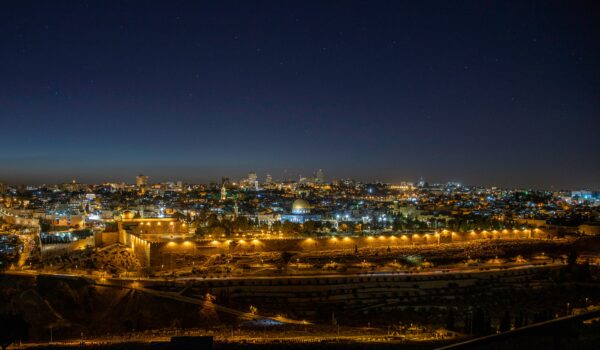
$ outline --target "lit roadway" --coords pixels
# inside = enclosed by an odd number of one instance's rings
[[[136,281],[170,281],[211,280],[254,279],[258,280],[281,279],[339,278],[350,277],[376,277],[380,276],[384,277],[395,276],[426,276],[457,273],[482,273],[506,270],[517,270],[531,268],[546,268],[564,266],[564,263],[560,262],[551,263],[547,262],[543,264],[538,263],[536,264],[530,263],[518,265],[512,264],[508,266],[503,264],[493,265],[489,264],[473,266],[458,266],[450,268],[446,268],[430,269],[424,272],[373,272],[351,273],[304,274],[261,276],[252,275],[250,276],[236,275],[224,277],[209,277],[205,278],[197,277],[181,277],[171,278],[166,276],[162,277],[113,277],[107,278],[81,273],[50,272],[34,270],[8,270],[3,272],[4,274],[23,275],[38,275],[64,277],[82,277],[94,280],[102,279],[116,282],[123,281],[129,282]]]
[[[369,343],[401,343],[406,345],[406,341],[418,342],[423,341],[444,341],[449,339],[437,338],[431,334],[419,335],[405,335],[395,336],[384,333],[365,334],[364,331],[373,331],[377,329],[366,329],[343,327],[342,332],[328,331],[322,331],[316,334],[317,329],[312,328],[310,332],[293,331],[289,332],[279,330],[275,332],[261,331],[256,331],[249,333],[242,333],[231,330],[230,334],[228,330],[218,333],[212,333],[216,341],[233,342],[243,341],[249,343],[269,343],[275,340],[288,343],[314,343],[324,341],[341,341]],[[518,344],[518,337],[530,335],[556,337],[567,336],[571,326],[582,321],[600,317],[600,310],[593,310],[575,315],[569,315],[546,321],[529,325],[506,332],[460,341],[456,343],[437,348],[437,350],[447,350],[477,348],[484,348],[488,345],[510,339]],[[137,333],[115,336],[66,340],[52,343],[52,344],[69,347],[78,347],[84,345],[116,344],[130,342],[168,342],[172,336],[181,335],[207,335],[205,330],[192,329],[181,332],[176,330],[154,334],[145,334]],[[26,347],[47,346],[49,343],[25,343]]]
[[[383,332],[370,334],[365,334],[364,331],[376,331],[376,329],[365,329],[344,327],[341,333],[333,331],[323,331],[316,333],[317,329],[312,328],[310,332],[292,331],[288,332],[279,330],[275,332],[263,331],[256,331],[249,333],[241,333],[231,330],[212,334],[217,342],[236,342],[243,341],[249,343],[269,343],[275,341],[287,343],[315,343],[323,341],[343,341],[363,343],[401,343],[406,345],[406,341],[418,342],[423,341],[447,341],[448,339],[438,338],[430,334],[393,336]],[[449,350],[475,348],[479,349],[491,344],[509,339],[516,342],[518,347],[518,337],[532,335],[554,337],[568,336],[568,329],[574,324],[587,320],[600,317],[600,310],[594,310],[575,315],[569,315],[550,320],[528,325],[517,329],[505,332],[467,340],[436,348],[440,350]],[[207,335],[206,331],[194,329],[181,332],[177,330],[155,334],[147,334],[135,333],[122,336],[116,336],[67,340],[53,343],[53,344],[70,347],[78,347],[83,344],[88,345],[99,344],[113,344],[131,342],[168,342],[172,336],[181,335]],[[27,347],[46,346],[49,343],[26,343]]]
[[[420,336],[393,336],[385,334],[337,334],[334,332],[317,334],[313,333],[286,335],[280,331],[271,333],[259,332],[264,334],[241,334],[230,336],[224,332],[221,334],[211,334],[214,338],[216,342],[223,342],[234,343],[239,342],[265,344],[271,343],[274,341],[292,344],[305,343],[316,343],[326,341],[370,343],[405,343],[407,340],[416,342],[423,341],[441,340],[440,338]],[[78,348],[82,345],[96,345],[113,344],[134,343],[169,342],[172,336],[184,334],[189,335],[204,336],[208,333],[204,330],[194,330],[179,333],[175,333],[163,335],[135,334],[128,336],[117,336],[66,340],[62,341],[55,341],[50,344],[68,347]],[[37,347],[47,347],[50,343],[24,343],[28,348]]]

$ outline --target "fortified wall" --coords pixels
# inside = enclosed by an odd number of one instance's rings
[[[21,214],[18,210],[14,210],[0,206],[0,217],[7,223],[14,225],[22,226],[32,228],[38,230],[40,229],[39,223],[39,219],[35,218],[30,215],[25,215]]]
[[[416,245],[431,245],[447,243],[497,239],[545,239],[549,236],[541,229],[527,230],[475,231],[460,233],[448,231],[425,233],[393,234],[374,236],[340,236],[313,238],[235,238],[214,240],[196,239],[187,233],[187,228],[171,219],[156,219],[150,224],[148,219],[139,219],[134,223],[130,221],[118,222],[118,232],[110,233],[106,232],[96,235],[96,245],[102,245],[118,242],[132,248],[143,266],[147,267],[164,265],[167,258],[172,264],[183,257],[235,253],[274,252],[293,251],[314,252],[336,250],[350,250],[366,248],[389,248]]]

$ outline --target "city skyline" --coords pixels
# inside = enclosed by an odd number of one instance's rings
[[[381,349],[600,349],[600,133],[600,0],[540,1],[257,0],[149,1],[83,0],[10,0],[0,2],[0,298],[0,346],[7,349]]]
[[[28,186],[54,186],[62,184],[75,183],[93,185],[106,184],[106,183],[135,185],[137,176],[144,176],[147,185],[155,184],[174,183],[181,183],[185,185],[209,185],[214,184],[221,185],[225,179],[232,184],[239,185],[246,180],[250,173],[257,175],[257,184],[264,184],[272,182],[279,183],[296,183],[301,184],[305,182],[313,183],[318,182],[317,171],[311,173],[291,175],[284,171],[281,176],[276,176],[271,172],[265,172],[261,173],[253,172],[247,173],[237,176],[228,176],[224,175],[219,177],[209,178],[203,181],[198,179],[185,180],[180,177],[164,177],[154,178],[146,173],[140,172],[133,176],[126,176],[122,178],[111,177],[97,181],[87,181],[84,179],[74,177],[61,179],[53,182],[49,181],[43,182],[12,182],[0,181],[0,184],[15,186],[27,185]],[[347,180],[365,184],[374,184],[378,183],[395,185],[406,184],[412,185],[418,187],[420,182],[424,183],[428,186],[435,186],[452,184],[453,185],[458,184],[464,186],[475,188],[494,188],[506,190],[526,190],[549,191],[566,191],[579,190],[598,191],[597,188],[577,186],[577,187],[552,188],[534,187],[518,187],[504,186],[495,184],[467,183],[454,179],[429,179],[422,176],[417,178],[408,178],[391,181],[387,181],[380,179],[366,179],[347,177],[342,176],[333,178],[327,177],[323,183],[334,183]]]
[[[276,174],[306,174],[323,167],[331,177],[393,182],[422,177],[435,181],[456,180],[464,183],[526,188],[600,188],[599,130],[600,100],[598,90],[600,47],[593,33],[598,32],[597,6],[569,6],[559,3],[536,5],[469,2],[459,4],[382,2],[371,4],[348,2],[343,7],[319,2],[292,2],[284,7],[276,2],[182,3],[177,6],[158,3],[74,3],[60,2],[12,2],[4,5],[0,15],[3,65],[0,69],[0,116],[5,130],[0,157],[0,181],[11,183],[65,182],[74,177],[86,182],[122,181],[141,171],[157,179],[177,178],[189,182],[204,182],[224,176],[240,177],[249,169]]]

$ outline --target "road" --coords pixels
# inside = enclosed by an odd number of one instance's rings
[[[180,282],[210,280],[212,281],[243,280],[264,280],[287,279],[341,278],[356,277],[381,277],[404,276],[433,276],[446,275],[460,273],[470,274],[518,270],[534,268],[539,268],[543,269],[564,266],[563,262],[554,262],[556,263],[532,264],[530,263],[518,265],[513,264],[509,265],[484,265],[475,267],[469,266],[437,269],[433,269],[423,272],[379,272],[357,273],[338,273],[316,274],[304,274],[261,276],[252,275],[248,276],[239,275],[222,277],[210,277],[206,278],[196,277],[178,277],[174,278],[160,277],[111,277],[107,279],[115,281],[123,281],[127,282],[138,281],[158,282],[167,281],[182,281]],[[32,270],[11,270],[2,272],[6,274],[35,276],[39,275],[63,277],[82,277],[97,280],[103,277],[91,275],[83,272],[79,273],[51,272]]]

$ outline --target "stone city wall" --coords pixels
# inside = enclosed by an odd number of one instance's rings
[[[389,248],[413,245],[433,245],[441,243],[446,243],[493,239],[535,239],[546,238],[544,233],[540,230],[516,230],[512,231],[504,230],[505,231],[456,233],[452,232],[390,235],[368,236],[325,237],[321,238],[290,238],[252,239],[194,240],[190,238],[182,238],[161,242],[152,242],[149,252],[144,254],[150,254],[150,258],[146,258],[150,266],[167,265],[176,265],[178,259],[186,255],[206,255],[238,253],[298,251],[311,252],[334,250],[351,250],[365,248]],[[144,241],[143,237],[138,239]]]

